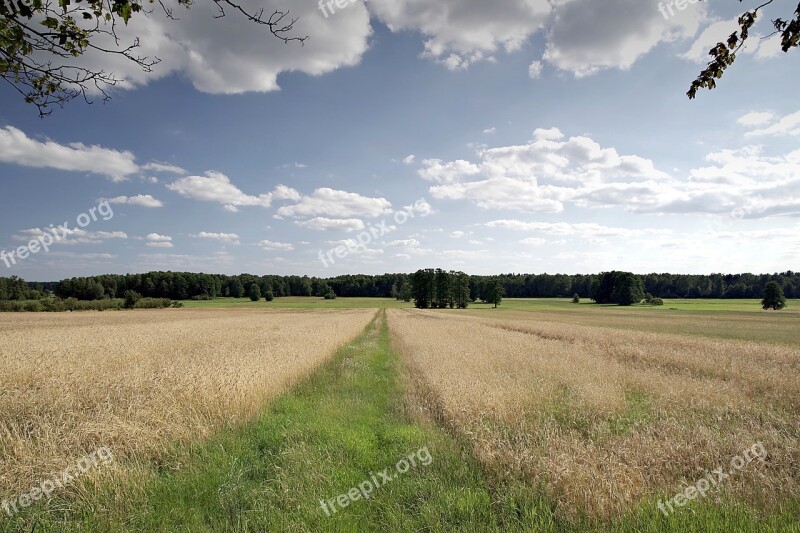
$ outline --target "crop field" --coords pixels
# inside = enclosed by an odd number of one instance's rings
[[[113,450],[119,464],[135,467],[140,463],[169,464],[171,445],[202,440],[210,434],[249,419],[270,399],[320,366],[331,353],[357,336],[375,313],[370,311],[260,312],[166,310],[152,312],[3,315],[0,325],[1,350],[0,377],[0,486],[4,495],[17,493],[78,457],[106,444]]]
[[[340,308],[326,308],[329,302],[298,298],[269,309],[266,302],[202,308],[85,313],[0,315],[0,500],[11,500],[103,445],[115,454],[113,464],[91,470],[83,479],[14,513],[0,513],[0,531],[286,531],[609,531],[797,531],[800,494],[800,314],[735,311],[619,309],[530,300],[497,309],[476,305],[465,311],[411,309],[379,301],[338,299]],[[416,465],[357,502],[350,490],[414,451],[430,460]],[[723,466],[727,477],[687,506],[673,504],[669,514],[659,507]],[[729,465],[745,454],[740,468]]]
[[[574,317],[570,322],[532,320],[515,311],[471,316],[435,311],[391,311],[389,322],[392,334],[427,393],[432,414],[471,444],[475,454],[493,472],[507,472],[544,491],[559,517],[569,523],[583,517],[611,522],[668,497],[756,443],[762,443],[768,454],[765,463],[737,473],[728,482],[724,491],[707,501],[735,507],[740,503],[767,515],[796,504],[800,495],[800,349],[780,344],[733,341],[576,325]]]

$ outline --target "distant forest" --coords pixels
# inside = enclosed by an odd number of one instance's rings
[[[236,276],[167,272],[153,272],[145,274],[125,275],[108,275],[66,279],[60,282],[28,283],[18,278],[0,278],[0,300],[37,300],[49,293],[64,299],[72,297],[81,300],[98,300],[108,298],[121,298],[129,289],[149,298],[168,298],[174,300],[207,299],[222,297],[246,298],[252,285],[257,285],[262,295],[271,292],[275,297],[290,296],[324,296],[331,290],[339,297],[401,297],[410,293],[412,274],[347,275],[330,278],[314,278],[306,276],[259,276],[244,274]],[[788,271],[780,274],[691,275],[653,274],[640,276],[646,292],[660,298],[762,298],[767,282],[775,281],[782,285],[786,298],[800,298],[800,273]],[[470,299],[476,300],[487,283],[499,280],[504,290],[505,298],[526,298],[571,297],[576,294],[586,298],[591,297],[593,284],[599,283],[600,275],[549,275],[503,274],[498,276],[468,276]]]

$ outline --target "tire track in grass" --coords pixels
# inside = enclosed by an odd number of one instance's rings
[[[507,520],[499,519],[477,461],[455,440],[433,425],[413,423],[407,415],[400,361],[391,349],[385,313],[383,309],[357,340],[340,350],[331,362],[299,386],[274,400],[266,411],[254,422],[185,452],[186,460],[179,471],[156,471],[141,493],[141,501],[115,502],[110,491],[108,500],[79,508],[56,523],[44,517],[38,530],[50,530],[51,526],[86,531],[455,531],[459,530],[498,531]]]

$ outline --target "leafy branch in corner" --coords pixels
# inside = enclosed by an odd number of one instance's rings
[[[756,8],[741,15],[738,20],[739,30],[732,33],[724,43],[720,42],[710,50],[709,54],[713,59],[692,84],[687,94],[690,100],[696,98],[698,90],[704,88],[712,90],[717,86],[716,80],[720,79],[731,65],[735,62],[737,55],[750,36],[750,30],[756,22],[761,11],[774,2],[774,0],[768,0]],[[786,20],[779,18],[771,21],[775,31],[766,38],[779,34],[781,41],[781,48],[783,52],[787,52],[792,48],[797,47],[800,41],[800,4],[799,2],[791,20]]]
[[[0,76],[21,95],[26,103],[34,105],[42,117],[50,114],[54,105],[62,106],[73,99],[82,98],[90,104],[92,95],[99,95],[104,101],[110,99],[109,89],[122,81],[111,73],[91,68],[79,63],[79,58],[89,51],[124,58],[148,73],[160,62],[159,58],[142,56],[137,52],[141,44],[140,39],[136,36],[130,44],[121,45],[117,30],[119,21],[126,25],[134,16],[148,16],[152,12],[145,9],[144,4],[155,4],[169,19],[178,20],[174,13],[174,7],[189,9],[193,0],[37,0],[0,0]],[[212,0],[218,9],[217,18],[226,17],[226,9],[244,17],[247,21],[266,27],[271,34],[285,43],[295,42],[304,43],[307,38],[291,35],[297,19],[289,17],[289,12],[277,10],[267,16],[263,10],[251,12],[232,0]]]

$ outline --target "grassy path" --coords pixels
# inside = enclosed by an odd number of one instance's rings
[[[187,453],[187,461],[178,472],[156,471],[135,501],[115,502],[110,492],[107,501],[78,507],[62,515],[63,521],[56,523],[51,513],[35,530],[138,531],[442,531],[464,530],[492,531],[516,522],[516,517],[497,517],[498,509],[483,480],[478,464],[459,444],[437,428],[411,423],[405,413],[401,365],[391,350],[385,314],[382,310],[359,339],[341,350],[331,362],[300,386],[276,399],[259,419],[233,433],[221,435]]]

